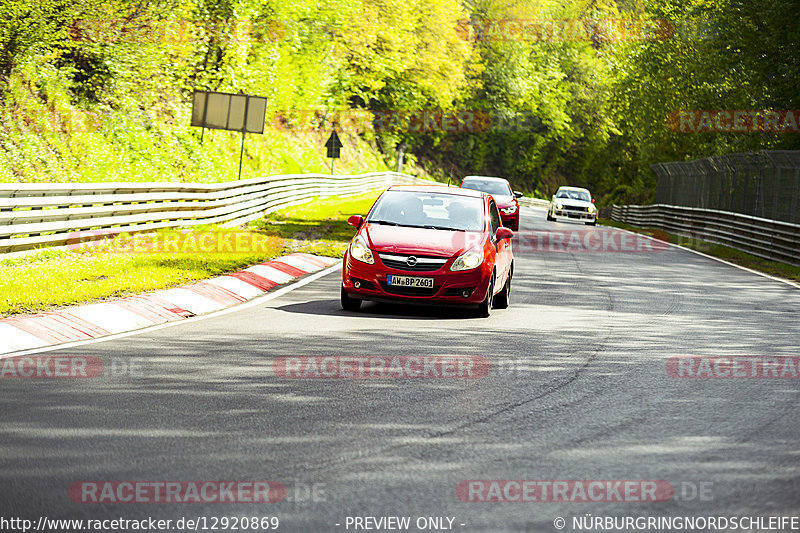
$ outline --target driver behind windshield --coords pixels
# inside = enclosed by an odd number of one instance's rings
[[[480,220],[480,211],[475,203],[468,205],[460,201],[454,200],[449,203],[447,209],[450,225],[455,228],[462,229],[476,229],[476,225]]]

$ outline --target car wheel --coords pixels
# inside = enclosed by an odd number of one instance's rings
[[[591,222],[586,222],[585,225],[596,226],[596,220],[595,220]]]
[[[550,221],[555,221],[555,218],[551,216],[549,209],[547,212],[547,220]]]
[[[343,310],[350,311],[355,311],[359,310],[362,302],[362,300],[350,297],[342,286],[341,293],[341,306]]]
[[[509,307],[510,303],[511,280],[512,280],[511,272],[510,272],[502,292],[498,293],[493,302],[493,307],[500,309],[505,309]]]
[[[493,303],[493,297],[495,277],[493,273],[488,289],[486,297],[483,302],[479,305],[478,310],[478,316],[482,318],[487,318],[490,316]]]

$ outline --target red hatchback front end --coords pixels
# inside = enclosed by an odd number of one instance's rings
[[[349,303],[363,300],[479,306],[492,296],[510,282],[513,257],[510,241],[511,230],[499,227],[499,213],[492,197],[478,192],[440,186],[391,187],[381,195],[366,218],[351,216],[351,222],[358,230],[343,259],[342,295],[344,308]]]
[[[498,208],[500,209],[500,214],[503,225],[515,231],[519,231],[520,207],[516,197],[512,196],[510,197],[504,197],[501,199],[497,199]]]

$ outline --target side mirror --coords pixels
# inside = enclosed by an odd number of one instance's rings
[[[593,204],[595,203],[595,199],[593,197],[592,200],[591,200]]]
[[[512,230],[506,227],[499,227],[496,233],[496,239],[499,240],[508,239],[512,238],[514,234]]]
[[[524,194],[522,192],[518,191],[514,191],[514,197],[516,198],[520,198],[524,196]]]
[[[356,228],[358,228],[362,225],[364,218],[360,215],[353,215],[348,218],[348,224]]]

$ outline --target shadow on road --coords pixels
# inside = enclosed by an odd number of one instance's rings
[[[363,302],[361,310],[354,312],[342,310],[338,300],[332,299],[324,299],[284,305],[276,308],[277,310],[292,313],[328,316],[354,316],[366,318],[393,318],[415,320],[443,320],[452,319],[456,320],[476,318],[474,309],[468,308],[448,307],[428,305],[418,305],[399,303],[393,304],[378,302]]]

